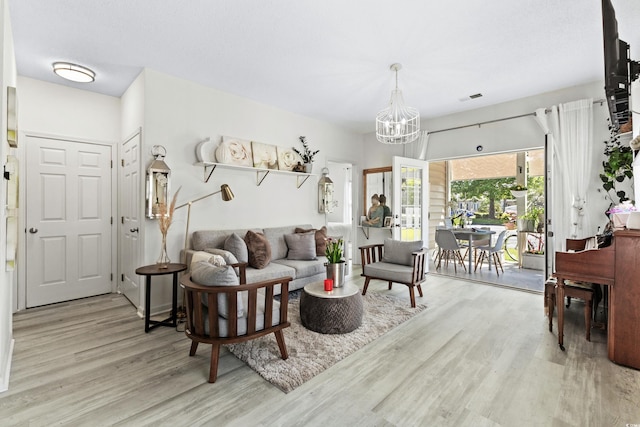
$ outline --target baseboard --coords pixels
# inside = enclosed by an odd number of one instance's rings
[[[11,338],[9,349],[6,365],[3,373],[0,379],[0,393],[7,391],[9,388],[9,379],[11,368],[12,357],[14,346],[15,340]]]

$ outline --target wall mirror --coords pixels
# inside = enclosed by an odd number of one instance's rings
[[[393,206],[393,196],[392,191],[393,187],[392,178],[392,166],[384,167],[368,169],[363,169],[363,184],[364,188],[363,195],[363,215],[366,216],[369,208],[371,205],[371,197],[375,194],[379,195],[382,194],[386,196],[386,205],[390,207]]]

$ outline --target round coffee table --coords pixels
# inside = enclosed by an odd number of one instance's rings
[[[300,312],[301,322],[304,327],[313,331],[325,334],[340,334],[350,332],[358,328],[362,324],[363,306],[362,298],[359,288],[353,284],[347,283],[343,286],[332,291],[324,291],[324,282],[316,282],[305,286],[300,298]]]

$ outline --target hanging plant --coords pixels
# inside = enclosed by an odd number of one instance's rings
[[[604,141],[605,146],[604,153],[607,158],[603,162],[603,169],[600,175],[603,188],[608,194],[612,204],[616,205],[624,201],[629,200],[625,191],[616,188],[617,185],[633,178],[633,170],[632,166],[633,160],[633,151],[630,146],[621,142],[618,134],[616,134],[615,128],[609,125],[610,136],[609,140]],[[612,195],[612,192],[618,200],[616,201]]]

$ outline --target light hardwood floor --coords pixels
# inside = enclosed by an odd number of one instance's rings
[[[217,383],[207,384],[209,346],[200,346],[196,357],[188,357],[190,342],[183,334],[169,328],[159,328],[146,335],[133,307],[121,295],[107,295],[20,312],[14,316],[15,349],[9,391],[0,395],[0,425],[134,425],[191,425],[408,426],[623,426],[627,423],[640,423],[640,372],[612,364],[606,357],[606,334],[594,329],[591,344],[585,340],[581,304],[575,301],[567,316],[565,352],[558,350],[556,335],[548,332],[541,295],[479,284],[440,276],[430,276],[424,287],[426,310],[286,395],[223,349]],[[397,284],[391,292],[408,301],[408,290]],[[370,291],[388,293],[384,282],[371,282]],[[351,280],[363,286],[357,270]]]

